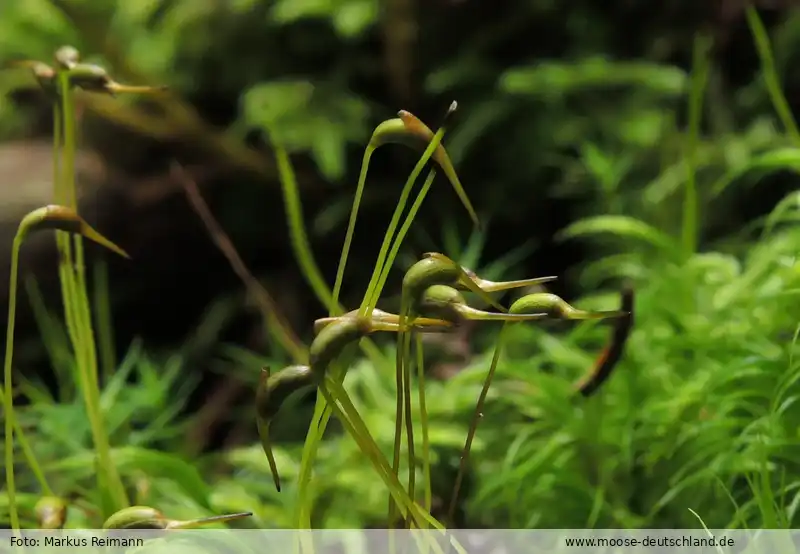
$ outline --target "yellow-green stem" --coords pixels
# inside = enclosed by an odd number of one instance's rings
[[[405,416],[405,423],[407,439],[408,459],[408,495],[414,501],[416,497],[415,483],[416,473],[416,460],[413,430],[412,404],[411,385],[411,378],[409,362],[410,340],[411,335],[405,331],[403,334],[404,339],[402,372],[403,378],[403,389]],[[406,518],[406,529],[411,523],[410,519]]]
[[[397,502],[405,509],[406,517],[415,520],[419,526],[420,521],[425,521],[441,531],[445,528],[427,512],[423,512],[417,504],[405,494],[399,481],[393,476],[384,458],[354,406],[350,400],[346,391],[332,379],[328,378],[319,387],[320,395],[325,399],[327,404],[340,421],[347,432],[357,443],[362,452],[366,454],[378,474]],[[300,552],[313,553],[313,545],[306,534],[299,534]],[[439,547],[438,552],[443,553]],[[325,388],[330,386],[330,391]]]
[[[392,245],[389,255],[389,259],[395,259],[406,235],[431,186],[436,174],[435,170],[431,170],[428,175]],[[404,369],[408,355],[407,342],[404,337],[406,333],[399,331],[397,338],[397,351],[396,370],[398,375],[397,382],[397,413],[401,414],[401,402],[402,398],[401,387],[402,381],[399,376]],[[399,467],[401,422],[403,418],[399,414],[396,422],[394,448],[393,469],[397,475]],[[386,264],[383,268],[375,290],[379,296],[391,270],[391,264]],[[408,299],[403,298],[401,302],[401,308],[399,324],[401,329],[404,328],[406,319],[409,315],[408,311]],[[389,511],[389,522],[392,522],[395,514],[392,502],[390,500]],[[422,421],[423,429],[423,434],[426,438],[428,433],[427,424],[427,419]],[[429,467],[429,463],[426,450],[424,464]]]
[[[318,396],[312,421],[306,436],[298,479],[298,529],[310,529],[311,498],[310,481],[312,460],[330,418],[331,412],[323,397]],[[427,177],[398,234],[390,253],[389,260],[394,260],[416,214],[429,190],[435,177],[436,173],[433,169]],[[391,264],[386,264],[381,268],[379,285],[375,291],[379,296],[391,268]],[[344,375],[344,368],[338,364],[332,367],[331,374],[337,383],[341,383]],[[439,134],[439,140],[435,136],[422,158],[429,157],[441,138]],[[411,175],[403,190],[410,189],[419,172]],[[403,206],[399,206],[395,214],[402,213]],[[369,297],[369,289],[364,299]],[[387,237],[391,238],[387,229]],[[421,168],[423,164],[417,164]]]
[[[404,291],[401,298],[400,317],[398,321],[399,327],[397,338],[395,373],[396,402],[395,409],[395,427],[393,447],[392,470],[395,479],[399,479],[399,470],[401,454],[403,424],[405,415],[403,410],[404,404],[404,373],[405,359],[403,345],[403,338],[405,334],[403,330],[409,315],[409,300]],[[397,505],[390,494],[388,508],[388,524],[391,529],[394,525]]]
[[[368,146],[365,150],[363,157],[359,178],[355,195],[346,232],[344,244],[342,250],[333,291],[333,298],[335,303],[338,303],[349,253],[351,246],[358,214],[363,193],[365,186],[369,163],[374,148]],[[329,316],[338,315],[330,311]]]
[[[284,200],[293,250],[305,278],[317,297],[326,307],[330,313],[343,313],[343,309],[328,288],[314,259],[306,232],[295,174],[288,154],[281,144],[274,140],[274,149]],[[310,517],[311,505],[311,463],[319,441],[323,434],[330,417],[331,412],[323,397],[318,396],[316,402],[314,416],[306,436],[298,479],[298,505],[297,525],[298,529],[308,529],[311,525]],[[362,339],[360,346],[376,367],[382,365],[383,357],[380,351],[369,339]],[[334,375],[344,372],[338,365],[332,368]]]
[[[433,154],[443,138],[445,133],[445,127],[441,127],[436,133],[409,176],[402,190],[399,201],[386,232],[367,290],[359,310],[359,315],[365,315],[375,308],[383,288],[377,286],[382,272],[392,267],[395,258],[391,256],[387,257],[395,232],[413,185],[424,167]]]
[[[101,262],[94,265],[95,271],[94,304],[96,317],[98,324],[98,338],[100,350],[100,360],[104,382],[111,378],[116,367],[116,356],[114,344],[113,321],[111,309],[107,264]]]
[[[698,195],[696,181],[696,158],[702,115],[702,106],[710,65],[708,54],[712,40],[707,35],[700,33],[695,37],[693,52],[693,67],[689,100],[689,117],[686,160],[686,166],[687,174],[683,208],[682,239],[685,255],[690,256],[694,254],[697,248],[698,238]]]
[[[15,414],[13,403],[13,358],[18,280],[19,253],[22,243],[22,237],[18,234],[13,241],[10,272],[6,346],[4,365],[4,386],[0,388],[0,393],[4,400],[5,428],[5,456],[7,493],[9,502],[9,514],[11,526],[15,532],[19,530],[19,518],[16,502],[16,486],[14,472],[14,443],[15,435],[21,446],[27,463],[37,479],[44,494],[50,496],[54,495],[52,491]]]
[[[341,312],[341,307],[334,302],[333,295],[326,284],[321,272],[314,259],[308,238],[306,234],[298,188],[295,175],[287,153],[283,146],[276,142],[273,147],[275,153],[278,170],[280,174],[286,211],[289,216],[290,233],[294,251],[303,274],[317,297],[329,311],[330,313]]]
[[[73,345],[77,344],[77,326],[74,316],[73,300],[74,296],[73,290],[74,280],[72,276],[72,242],[68,233],[60,230],[55,232],[58,251],[58,268],[66,326],[68,334]],[[58,96],[53,104],[54,133],[53,138],[53,168],[54,198],[57,205],[70,206],[71,197],[67,183],[64,179],[61,167],[63,128],[63,114]],[[75,352],[76,364],[78,360],[78,352]]]
[[[433,169],[429,173],[422,187],[410,209],[404,223],[398,232],[388,257],[392,262],[397,256],[404,240],[420,208],[432,185],[436,173]],[[384,287],[392,268],[392,264],[387,262],[384,266],[375,290],[377,295],[379,296]]]
[[[65,312],[71,312],[75,322],[74,347],[88,417],[99,464],[101,469],[98,473],[98,484],[110,499],[111,504],[108,509],[118,510],[128,506],[128,500],[121,478],[111,458],[110,446],[100,406],[100,394],[98,378],[97,356],[86,284],[82,237],[78,235],[66,239],[73,241],[75,260],[66,259],[68,270],[61,275],[67,278],[70,298],[65,304],[71,304],[71,309],[65,305]],[[59,73],[59,93],[61,102],[63,134],[62,189],[69,197],[69,206],[77,211],[78,206],[74,167],[75,153],[75,116],[74,103],[68,71],[63,69]]]
[[[26,437],[19,421],[16,416],[16,412],[12,412],[12,422],[14,435],[22,450],[26,462],[33,473],[41,488],[44,495],[49,496],[55,496],[47,480],[41,466],[36,458],[32,448]],[[0,387],[0,397],[5,398],[5,391],[4,387]]]
[[[396,497],[405,509],[407,516],[413,517],[416,523],[424,521],[438,530],[445,530],[444,526],[405,494],[399,480],[395,479],[384,457],[380,456],[377,461],[380,468],[379,474],[383,477],[388,489],[397,491]],[[341,405],[342,412],[350,421],[355,437],[363,437],[371,446],[366,451],[380,451],[368,431],[365,424],[358,414],[349,397],[340,384],[329,379],[327,383],[330,388],[330,392],[334,395]]]
[[[274,147],[289,224],[293,248],[304,275],[317,296],[327,306],[329,313],[340,313],[344,311],[327,287],[313,258],[303,222],[301,205],[295,175],[286,151],[280,144],[275,143]],[[318,395],[313,418],[306,436],[298,481],[298,505],[297,527],[301,529],[311,528],[311,464],[319,442],[330,418],[331,410],[322,395]],[[343,380],[347,368],[341,364],[336,364],[331,369],[330,376],[339,383]],[[373,360],[381,358],[379,351],[366,339],[361,341],[362,347]],[[430,158],[443,133],[439,133],[423,156],[424,160]],[[424,162],[411,180],[412,186]],[[378,263],[377,274],[379,276],[382,268]],[[340,264],[339,273],[345,271]],[[369,298],[369,294],[365,294],[364,302]]]
[[[474,411],[472,419],[468,432],[461,458],[448,511],[448,524],[454,525],[455,512],[457,505],[458,497],[470,454],[471,448],[478,424],[483,415],[483,409],[487,395],[499,362],[502,351],[505,338],[505,332],[509,323],[505,323],[501,328],[496,341],[494,353],[491,361],[489,370],[486,377]]]
[[[314,260],[305,228],[296,177],[287,153],[283,147],[276,140],[274,147],[283,194],[293,249],[304,276],[318,298],[327,308],[330,313],[341,313],[345,310],[334,301],[332,292],[329,291],[319,269]],[[306,435],[298,481],[298,521],[297,528],[302,529],[310,528],[311,494],[311,465],[318,443],[322,436],[331,415],[331,410],[326,404],[324,397],[318,395],[312,422]],[[366,337],[359,343],[362,349],[378,368],[383,362],[383,356],[376,346]],[[337,363],[331,370],[331,374],[343,380],[344,368]]]
[[[381,279],[381,275],[388,272],[400,246],[399,242],[393,249],[387,265],[386,260],[386,253],[414,182],[444,136],[444,127],[436,133],[409,177],[402,191],[398,205],[386,233],[370,284],[360,307],[361,313],[366,313],[371,303],[374,308],[386,278]],[[310,480],[312,460],[319,442],[327,426],[331,413],[330,408],[326,406],[324,398],[318,397],[312,422],[306,437],[303,452],[299,477],[298,522],[298,528],[310,528],[311,494]],[[343,275],[349,244],[347,237],[351,240],[361,196],[366,178],[366,172],[371,152],[369,146],[365,153],[358,185],[345,242],[344,253],[337,273]],[[337,364],[332,370],[332,377],[341,384],[346,369]],[[403,228],[407,231],[421,203],[419,196],[415,202],[416,210],[412,209]],[[432,170],[420,194],[424,198],[436,173]],[[287,200],[287,210],[290,214],[299,212],[299,198],[291,211]],[[376,290],[374,286],[379,279],[381,284]],[[374,297],[374,303],[369,302],[370,297]],[[291,167],[288,163],[286,168],[291,172]],[[296,197],[296,185],[292,188]],[[403,232],[400,243],[405,235]]]
[[[6,344],[6,350],[4,364],[4,392],[5,432],[5,449],[6,485],[9,504],[9,514],[11,527],[17,535],[20,530],[19,514],[16,504],[16,488],[14,472],[14,421],[12,372],[16,303],[18,260],[21,239],[18,235],[13,241],[10,276]]]
[[[418,384],[418,389],[420,409],[420,415],[422,431],[422,448],[423,452],[422,456],[424,487],[424,508],[430,513],[432,506],[431,476],[430,461],[430,452],[427,409],[426,404],[424,355],[422,338],[420,334],[415,333],[415,343]]]

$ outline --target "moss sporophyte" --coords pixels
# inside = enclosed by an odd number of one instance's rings
[[[294,252],[309,286],[329,312],[314,324],[314,337],[305,356],[301,347],[293,350],[299,361],[279,371],[261,368],[254,416],[262,446],[278,492],[282,486],[270,439],[270,426],[287,397],[306,387],[319,391],[312,421],[307,431],[297,480],[296,529],[311,529],[313,461],[331,415],[335,415],[369,461],[388,491],[388,526],[395,527],[401,520],[406,527],[445,529],[445,525],[432,516],[431,462],[421,333],[451,333],[468,320],[503,323],[467,436],[449,509],[451,520],[477,425],[502,350],[503,328],[516,323],[551,320],[617,319],[615,330],[607,348],[574,389],[585,397],[597,391],[620,358],[632,322],[633,292],[625,289],[620,310],[588,312],[573,307],[556,295],[544,292],[529,293],[506,308],[491,295],[497,292],[544,285],[556,279],[550,276],[508,281],[489,281],[440,252],[425,253],[404,273],[399,314],[376,308],[404,240],[438,172],[442,171],[476,227],[481,223],[442,142],[458,103],[451,103],[437,132],[406,110],[377,125],[365,150],[333,288],[324,281],[309,245],[296,178],[285,147],[271,133]],[[83,397],[97,461],[97,483],[105,529],[179,529],[249,517],[249,512],[179,521],[168,518],[152,507],[132,505],[111,454],[109,438],[101,412],[97,348],[87,291],[82,238],[86,238],[127,259],[127,252],[92,227],[79,215],[74,175],[76,132],[74,90],[106,95],[166,92],[164,87],[123,85],[113,80],[103,67],[82,63],[76,49],[65,46],[56,52],[54,65],[24,59],[11,65],[29,69],[54,104],[54,204],[34,210],[22,220],[13,245],[3,395],[5,414],[5,464],[11,528],[20,531],[13,464],[15,443],[20,445],[26,461],[39,481],[43,498],[35,510],[41,527],[63,528],[68,503],[53,493],[14,413],[12,370],[19,250],[29,234],[47,229],[56,230],[64,317],[76,363],[75,377]],[[359,307],[348,311],[338,303],[371,158],[380,146],[397,143],[423,151],[406,181],[385,234],[368,284]],[[391,463],[382,453],[342,384],[358,347],[378,366],[394,365],[396,396],[393,454]],[[368,338],[378,332],[397,333],[397,348],[393,363]],[[416,367],[417,401],[420,415],[421,455],[416,454],[412,409],[412,366]],[[423,169],[432,160],[434,164],[409,207],[412,190]],[[490,311],[470,306],[465,295],[470,293],[494,308]],[[404,440],[408,456],[408,477],[401,480],[400,463]],[[422,501],[417,500],[417,465],[422,465]],[[311,553],[309,542],[300,544]]]

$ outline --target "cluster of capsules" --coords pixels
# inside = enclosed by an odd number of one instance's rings
[[[71,86],[82,90],[113,95],[120,93],[132,93],[136,94],[157,92],[166,90],[167,86],[153,87],[149,86],[127,85],[116,82],[110,77],[105,69],[99,65],[81,62],[78,50],[70,46],[63,46],[55,52],[55,61],[59,68],[64,70]],[[14,60],[8,63],[8,67],[19,67],[31,69],[41,88],[50,94],[57,95],[58,88],[56,81],[58,74],[55,68],[43,62],[35,60]]]
[[[616,318],[617,322],[610,341],[590,370],[575,384],[576,392],[586,397],[594,393],[605,381],[620,358],[632,324],[633,292],[628,286],[623,290],[620,310],[592,312],[576,309],[554,293],[538,292],[521,297],[507,309],[493,300],[490,293],[552,282],[555,276],[500,282],[485,280],[441,253],[427,253],[406,272],[403,281],[401,315],[374,309],[366,316],[355,310],[340,316],[323,318],[314,323],[315,338],[309,348],[309,365],[293,365],[273,374],[266,368],[262,369],[256,400],[256,417],[261,443],[270,465],[276,487],[280,492],[280,479],[269,441],[269,426],[287,397],[303,388],[323,387],[327,370],[346,347],[373,333],[411,331],[424,333],[452,331],[466,320],[517,322],[549,319],[578,320]],[[148,93],[162,91],[165,87],[123,85],[113,80],[101,66],[81,62],[77,49],[65,45],[56,52],[55,59],[61,72],[42,62],[26,60],[11,62],[12,66],[30,68],[44,91],[57,97],[59,85],[112,95],[119,93]],[[104,524],[105,529],[179,529],[229,521],[249,516],[247,512],[184,521],[172,520],[148,506],[132,506],[115,513]],[[20,230],[20,237],[35,229],[55,228],[82,235],[126,257],[126,253],[90,227],[72,209],[62,206],[47,206],[29,214]],[[405,142],[411,139],[430,141],[432,132],[408,112],[400,111],[398,119],[385,122],[376,131],[369,153],[384,142]],[[61,528],[66,518],[66,503],[60,498],[44,497],[37,505],[35,511],[41,528]],[[477,221],[477,215],[466,197],[444,149],[438,146],[433,157],[443,170],[468,210],[473,221]],[[500,311],[490,312],[469,307],[463,292],[472,292]],[[57,83],[59,74],[66,76],[66,83]]]
[[[56,68],[38,60],[13,60],[4,65],[11,68],[26,68],[31,70],[39,85],[55,103],[57,109],[59,93],[64,87],[115,96],[120,93],[144,94],[164,91],[169,87],[163,86],[154,87],[122,84],[112,79],[104,68],[99,65],[81,62],[78,50],[71,46],[62,46],[54,54]],[[79,216],[74,207],[58,205],[47,205],[32,211],[22,220],[17,235],[17,241],[22,242],[30,232],[49,229],[59,230],[83,236],[126,258],[130,257],[125,251],[92,228],[84,219]]]
[[[61,74],[67,77],[67,83],[58,83],[59,72],[50,65],[34,60],[16,60],[9,63],[10,67],[28,68],[32,71],[40,87],[55,101],[62,85],[90,92],[114,95],[120,93],[148,93],[162,91],[167,87],[123,85],[113,80],[102,66],[80,62],[79,52],[71,46],[63,46],[56,51],[55,60]],[[83,236],[126,258],[128,254],[93,228],[70,207],[57,205],[48,205],[32,211],[21,221],[15,242],[20,243],[32,232],[49,229],[55,229]],[[185,529],[227,522],[252,516],[252,512],[218,515],[188,520],[178,520],[169,518],[154,508],[147,506],[131,506],[113,513],[103,524],[103,529],[151,529],[156,530]],[[40,529],[62,529],[66,523],[69,505],[65,499],[55,496],[43,496],[32,509],[37,524]]]
[[[575,386],[577,392],[585,396],[592,394],[608,376],[621,355],[630,330],[633,305],[633,293],[629,286],[623,289],[620,310],[591,312],[577,309],[555,294],[538,291],[519,298],[507,309],[491,298],[490,293],[554,282],[555,276],[498,282],[485,280],[441,253],[427,253],[404,274],[401,314],[393,314],[375,308],[370,315],[361,315],[355,310],[340,316],[318,319],[315,323],[315,337],[310,347],[308,365],[291,365],[274,374],[263,367],[256,397],[256,417],[262,446],[269,461],[276,488],[280,491],[280,480],[269,440],[269,425],[288,396],[305,388],[323,386],[326,372],[331,364],[347,346],[373,333],[411,331],[425,333],[451,331],[467,320],[518,322],[550,319],[579,320],[617,318],[618,322],[610,341],[594,365]],[[500,311],[496,312],[485,311],[469,306],[463,292],[473,292]]]

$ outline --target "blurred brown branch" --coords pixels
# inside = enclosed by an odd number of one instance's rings
[[[185,172],[181,166],[175,163],[172,168],[172,174],[182,185],[188,199],[193,208],[205,225],[213,241],[229,262],[233,270],[245,286],[248,292],[260,307],[268,323],[268,328],[291,355],[296,363],[307,363],[308,355],[306,348],[294,332],[268,291],[259,284],[239,255],[233,243],[214,217],[202,196],[195,181]]]

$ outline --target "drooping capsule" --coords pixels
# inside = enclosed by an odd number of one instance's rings
[[[627,316],[629,313],[621,310],[599,311],[595,312],[580,310],[575,308],[558,296],[551,293],[534,293],[525,296],[519,299],[510,307],[509,311],[513,313],[521,313],[537,311],[540,312],[546,312],[550,318],[573,320],[582,320],[603,319]]]
[[[25,216],[19,225],[17,237],[21,241],[30,233],[40,230],[53,229],[80,235],[93,241],[123,257],[130,258],[128,254],[118,246],[102,235],[88,224],[74,209],[58,205],[49,205],[34,210]]]
[[[276,461],[272,449],[269,433],[270,425],[285,400],[292,394],[307,387],[313,387],[315,383],[310,367],[301,365],[288,366],[276,374],[271,374],[269,368],[262,368],[256,395],[256,416],[257,428],[263,451],[266,454],[277,492],[281,492],[281,483]]]
[[[387,120],[379,124],[374,130],[367,148],[371,151],[386,143],[397,143],[416,149],[424,151],[433,140],[435,133],[423,122],[409,111],[401,110],[397,112],[397,118]],[[441,168],[476,227],[481,225],[476,212],[460,181],[459,177],[445,148],[442,144],[438,144],[433,153],[432,158]],[[446,118],[457,109],[457,103],[453,102],[448,110]]]
[[[473,308],[468,305],[465,298],[457,289],[444,285],[433,285],[426,289],[417,309],[418,313],[430,317],[452,321],[455,325],[459,325],[465,320],[496,321],[512,322],[531,321],[545,318],[549,315],[543,312],[535,313],[501,313],[484,311]]]
[[[189,520],[177,520],[166,518],[159,510],[146,506],[132,506],[118,511],[111,515],[103,525],[103,529],[186,529],[214,523],[221,523],[252,516],[252,512],[246,512],[207,517]]]
[[[67,504],[63,499],[51,496],[47,496],[40,499],[36,504],[34,509],[40,529],[60,529],[64,526],[67,515]]]

